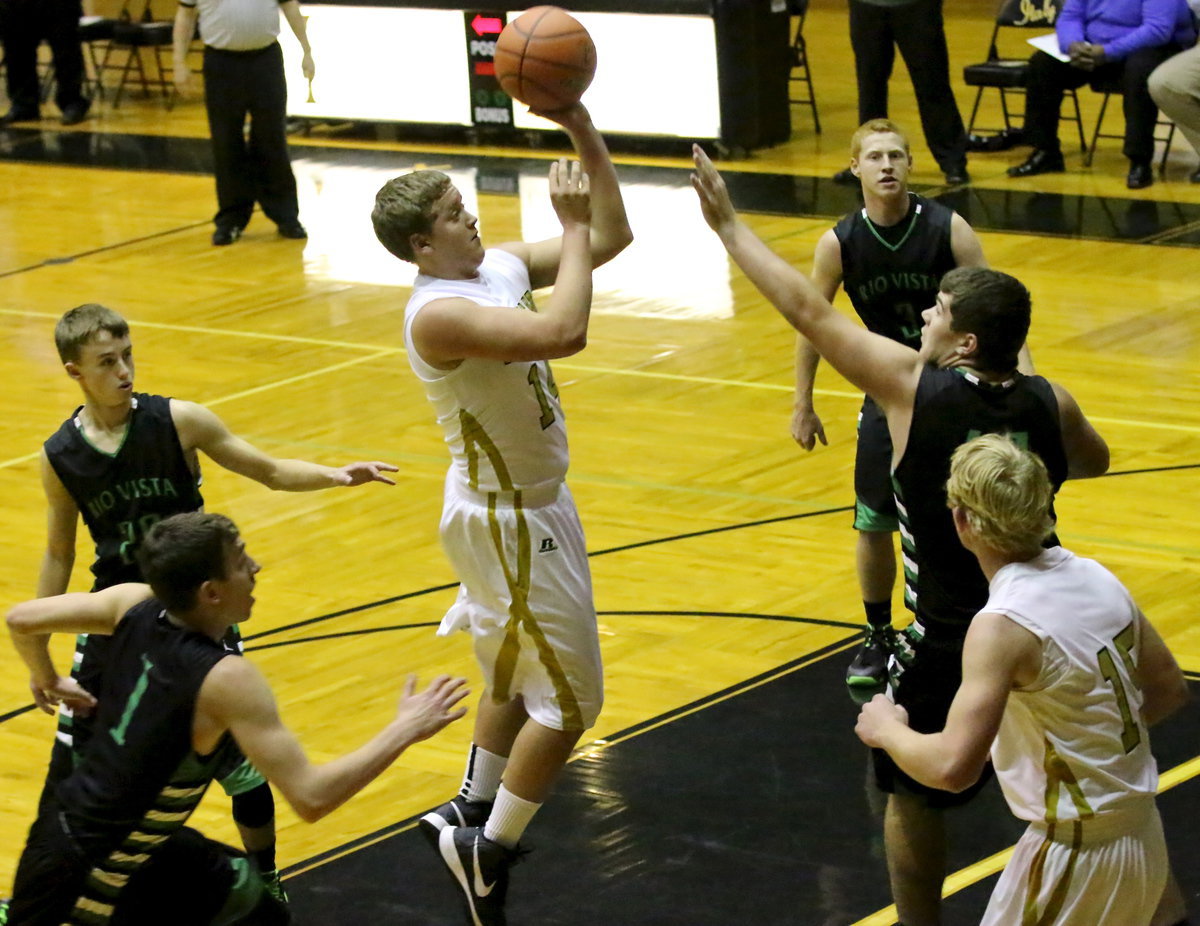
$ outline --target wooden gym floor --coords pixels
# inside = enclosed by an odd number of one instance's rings
[[[806,455],[788,437],[793,340],[788,328],[734,269],[700,219],[682,157],[624,150],[617,155],[637,242],[598,276],[589,348],[554,366],[571,422],[573,486],[589,536],[609,691],[602,717],[529,836],[536,852],[513,874],[512,923],[891,923],[876,811],[842,676],[860,621],[849,520],[855,391],[823,366],[817,396],[831,444]],[[32,594],[45,533],[36,457],[41,442],[78,403],[52,347],[52,323],[70,306],[95,300],[118,308],[133,324],[140,388],[208,403],[239,433],[273,453],[335,463],[378,458],[401,466],[399,485],[282,496],[208,465],[203,486],[209,508],[234,516],[264,568],[248,646],[278,692],[283,715],[318,762],[358,745],[387,720],[406,672],[455,671],[478,681],[466,638],[436,639],[432,629],[453,596],[453,580],[435,537],[446,452],[401,349],[400,323],[410,273],[375,244],[367,216],[383,179],[420,164],[448,169],[478,214],[485,241],[544,235],[552,227],[543,181],[552,143],[535,151],[425,143],[394,132],[323,127],[293,140],[308,242],[283,241],[260,215],[232,248],[209,246],[213,200],[201,102],[129,98],[70,131],[53,121],[0,132],[0,312],[6,323],[0,464],[6,554],[0,561],[0,600],[10,604]],[[1126,191],[1119,141],[1104,142],[1090,170],[1075,155],[1064,174],[1010,182],[1003,171],[1026,151],[972,157],[970,187],[946,192],[923,144],[905,72],[897,65],[891,114],[914,134],[917,188],[946,199],[979,229],[990,263],[1023,278],[1036,297],[1031,344],[1039,370],[1069,386],[1113,448],[1112,474],[1064,488],[1060,508],[1063,542],[1111,567],[1126,582],[1191,674],[1200,673],[1200,637],[1192,612],[1200,587],[1200,274],[1200,188],[1186,183],[1196,155],[1177,140],[1164,179],[1136,194]],[[470,720],[413,749],[355,801],[311,827],[280,806],[280,852],[299,923],[458,923],[456,900],[410,823],[458,787]],[[781,253],[806,268],[818,237],[856,198],[827,179],[842,166],[856,111],[843,6],[816,0],[806,28],[824,133],[814,135],[808,109],[794,106],[791,142],[721,165],[752,225]],[[0,895],[9,884],[43,776],[53,724],[30,710],[23,668],[7,646],[0,651]],[[976,921],[1016,828],[994,791],[958,819],[947,922]],[[1174,862],[1195,905],[1200,889],[1195,849],[1170,827],[1200,810],[1196,706],[1155,732]],[[985,50],[991,4],[962,0],[948,21],[954,75]],[[201,829],[236,843],[225,798],[212,793],[195,818]],[[90,552],[82,538],[73,588],[84,589]],[[1084,120],[1094,119],[1098,103],[1084,92]],[[956,82],[964,114],[972,97]]]

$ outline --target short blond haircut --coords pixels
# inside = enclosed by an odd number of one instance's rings
[[[1043,461],[1035,454],[1019,447],[1007,436],[991,434],[978,437],[958,447],[952,457],[947,490],[948,505],[965,511],[968,523],[984,543],[1005,555],[1019,559],[1028,559],[1037,554],[1054,527],[1050,511],[1053,493],[1048,473]]]
[[[863,123],[853,134],[850,143],[850,156],[855,159],[859,157],[866,137],[872,134],[879,134],[890,133],[898,135],[902,140],[905,153],[911,157],[910,143],[906,134],[897,124],[886,118],[876,118]]]

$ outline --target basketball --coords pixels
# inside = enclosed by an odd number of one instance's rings
[[[500,85],[509,95],[536,110],[550,111],[567,107],[579,101],[594,77],[596,62],[595,46],[586,29],[565,10],[552,6],[536,6],[524,12],[505,27],[498,38],[494,57],[495,73]]]

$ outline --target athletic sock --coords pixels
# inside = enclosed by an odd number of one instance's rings
[[[256,850],[250,853],[258,869],[264,876],[273,873],[276,869],[276,844],[272,843],[269,847],[260,850]]]
[[[525,800],[513,794],[501,784],[496,795],[494,806],[488,819],[484,831],[485,837],[508,848],[515,847],[535,814],[543,805]]]
[[[476,802],[490,802],[495,800],[509,757],[494,754],[472,743],[469,753],[460,794],[466,800]]]
[[[890,599],[880,602],[863,602],[868,624],[877,629],[891,625],[892,620],[891,603]]]

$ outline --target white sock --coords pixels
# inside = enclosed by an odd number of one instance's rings
[[[459,795],[467,800],[477,802],[489,802],[494,801],[509,757],[494,754],[472,743]]]
[[[494,805],[483,832],[485,837],[508,848],[515,847],[535,814],[543,805],[525,800],[513,794],[501,785],[496,796]]]

